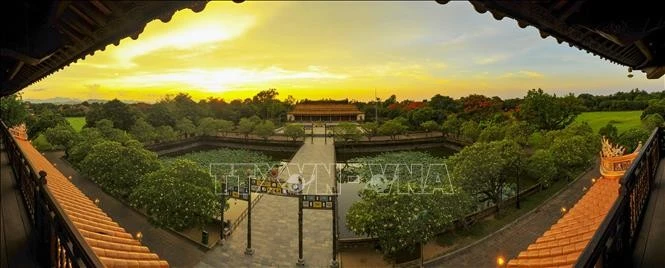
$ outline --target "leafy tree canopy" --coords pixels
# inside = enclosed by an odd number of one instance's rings
[[[0,117],[5,124],[9,127],[12,127],[24,123],[28,115],[25,103],[22,100],[21,93],[15,93],[8,96],[0,97]]]
[[[519,107],[519,112],[517,116],[540,129],[551,130],[562,129],[574,121],[575,117],[582,111],[582,107],[580,101],[572,95],[560,98],[555,95],[551,95],[546,93],[541,89],[536,90],[532,89],[527,94]]]
[[[130,199],[133,205],[147,209],[152,223],[158,226],[172,228],[176,230],[183,230],[187,228],[205,226],[219,211],[219,200],[215,196],[212,189],[213,179],[210,174],[190,160],[179,159],[156,171],[144,175],[136,189],[131,195]]]
[[[133,146],[125,146],[120,143],[112,141],[104,141],[93,146],[91,151],[85,157],[80,165],[81,170],[106,191],[117,197],[124,199],[128,198],[134,188],[138,185],[139,181],[142,176],[158,169],[160,165],[156,154],[147,150]]]
[[[295,141],[300,138],[304,137],[305,135],[305,131],[303,126],[298,124],[289,124],[285,126],[284,130],[284,134]]]

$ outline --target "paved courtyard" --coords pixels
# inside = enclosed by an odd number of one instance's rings
[[[244,254],[246,246],[247,224],[246,219],[242,221],[240,225],[224,244],[209,251],[195,267],[261,267],[268,266],[291,267],[295,266],[298,259],[298,199],[293,197],[287,197],[264,195],[252,210],[252,246],[254,253],[251,257]],[[309,194],[327,194],[334,183],[334,164],[334,148],[332,140],[328,139],[326,145],[323,137],[315,137],[313,145],[309,137],[295,155],[280,177],[288,177],[290,173],[301,173],[305,184],[304,191]],[[324,267],[328,265],[332,257],[332,210],[303,210],[303,255],[307,267]]]

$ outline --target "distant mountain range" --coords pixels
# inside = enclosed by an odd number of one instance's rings
[[[90,99],[84,100],[73,98],[57,97],[53,97],[55,98],[41,99],[25,99],[23,100],[32,103],[43,103],[66,104],[79,104],[85,101],[89,103],[94,103],[96,102],[103,103],[111,100],[99,99]],[[122,102],[127,103],[137,103],[141,101],[131,100],[121,100]]]

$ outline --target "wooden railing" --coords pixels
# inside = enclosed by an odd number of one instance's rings
[[[40,265],[44,267],[103,267],[102,263],[68,217],[53,195],[47,187],[48,179],[46,172],[35,170],[19,147],[15,138],[10,133],[5,123],[0,121],[1,125],[2,140],[19,189],[30,219],[34,238],[30,241],[31,249]]]
[[[661,155],[664,149],[665,128],[657,128],[651,134],[645,145],[626,172],[620,182],[621,186],[619,196],[576,263],[575,267],[610,267],[629,266],[633,248],[641,225],[648,200],[650,196],[656,173]]]

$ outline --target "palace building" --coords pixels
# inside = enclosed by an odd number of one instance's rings
[[[366,115],[353,104],[322,103],[318,103],[316,104],[296,104],[293,110],[287,114],[287,121],[306,122],[319,121],[328,122],[351,121],[364,121]]]

